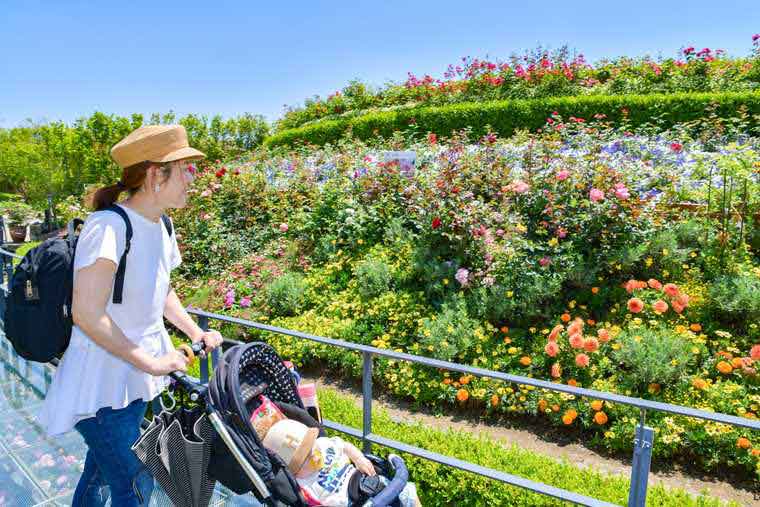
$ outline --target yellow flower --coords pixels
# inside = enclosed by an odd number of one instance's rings
[[[512,292],[514,291],[507,291],[506,294],[507,298],[512,298],[514,293]]]
[[[646,267],[651,267],[653,263],[653,261],[652,257],[647,257],[645,260]]]
[[[442,282],[444,285],[448,285],[449,281],[447,278],[444,278],[442,281]]]
[[[364,239],[360,239],[357,241],[359,245],[362,245],[364,243],[363,240]]]
[[[697,253],[695,252],[691,252],[690,255],[690,257],[694,258],[697,257]]]
[[[615,350],[619,350],[621,347],[622,346],[618,343],[614,343],[612,346],[612,349]]]
[[[557,238],[555,237],[551,238],[548,243],[550,247],[555,247],[557,246],[559,242]]]
[[[506,351],[510,354],[513,355],[517,353],[518,349],[515,347],[511,347]]]
[[[668,256],[669,252],[669,250],[667,249],[663,249],[662,251],[662,255],[664,256]]]

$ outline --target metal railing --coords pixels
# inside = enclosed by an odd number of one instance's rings
[[[760,420],[750,419],[600,391],[561,384],[470,366],[310,334],[189,308],[188,312],[198,317],[199,326],[208,331],[210,319],[217,321],[284,335],[361,353],[363,362],[362,389],[362,400],[363,414],[361,431],[327,420],[322,421],[326,427],[363,440],[364,452],[369,452],[373,443],[461,470],[476,474],[541,494],[586,506],[610,506],[614,504],[548,485],[410,445],[372,433],[373,362],[376,357],[384,357],[392,360],[408,362],[449,371],[455,371],[479,377],[489,378],[515,384],[632,406],[639,409],[639,419],[635,433],[628,507],[645,507],[654,435],[654,429],[646,425],[646,411],[658,411],[756,430],[760,430]],[[209,372],[208,360],[201,363],[201,380],[207,381]],[[218,354],[212,354],[212,366],[218,361]],[[239,343],[232,340],[225,340],[230,343]]]
[[[497,380],[509,383],[632,406],[639,409],[639,420],[635,432],[628,507],[645,507],[654,435],[653,428],[646,426],[646,411],[660,411],[760,431],[760,421],[719,413],[561,384],[470,366],[324,337],[189,308],[189,312],[197,317],[200,327],[208,331],[210,319],[217,321],[284,335],[356,352],[362,354],[362,401],[363,413],[361,430],[342,425],[325,419],[324,426],[362,440],[364,451],[369,452],[373,444],[380,445],[447,466],[483,476],[500,482],[580,505],[598,507],[616,505],[611,503],[486,467],[377,435],[372,432],[373,365],[376,357],[380,357]],[[219,351],[215,350],[210,356],[211,366],[208,359],[200,362],[200,374],[202,382],[208,382],[210,371],[220,359]],[[12,271],[12,259],[18,256],[0,248],[0,258],[2,262],[2,277],[9,282]],[[4,309],[7,284],[3,284],[0,296],[0,316]],[[0,245],[3,245],[2,220],[0,216]],[[233,340],[224,340],[229,345],[239,343]]]

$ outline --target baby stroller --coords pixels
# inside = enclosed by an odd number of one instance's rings
[[[238,494],[251,492],[266,506],[287,507],[308,507],[294,476],[280,457],[265,448],[249,420],[250,415],[258,406],[262,394],[277,405],[286,417],[319,429],[320,436],[325,436],[324,430],[306,410],[299,396],[294,376],[271,346],[265,343],[255,342],[235,346],[226,351],[217,366],[207,388],[183,374],[172,374],[173,379],[195,400],[205,402],[205,411],[218,436],[213,442],[208,471],[213,478]],[[379,474],[390,480],[384,488],[376,482],[366,485],[362,482],[358,494],[364,507],[383,507],[398,504],[398,497],[408,481],[408,471],[401,457],[392,455],[389,460],[366,454]],[[196,344],[195,351],[203,347]]]

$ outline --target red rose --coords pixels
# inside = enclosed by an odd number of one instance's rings
[[[441,221],[439,217],[436,217],[432,220],[432,224],[431,225],[433,229],[436,229],[440,227],[442,222]]]

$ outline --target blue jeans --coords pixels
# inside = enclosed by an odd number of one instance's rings
[[[130,507],[147,506],[154,486],[154,480],[148,469],[138,459],[131,448],[140,435],[140,424],[145,414],[147,403],[141,400],[136,400],[123,409],[102,408],[97,411],[95,416],[78,422],[75,428],[83,437],[89,449],[86,457],[84,470],[77,486],[73,499],[72,507],[101,507],[105,505],[110,493],[112,507]]]

